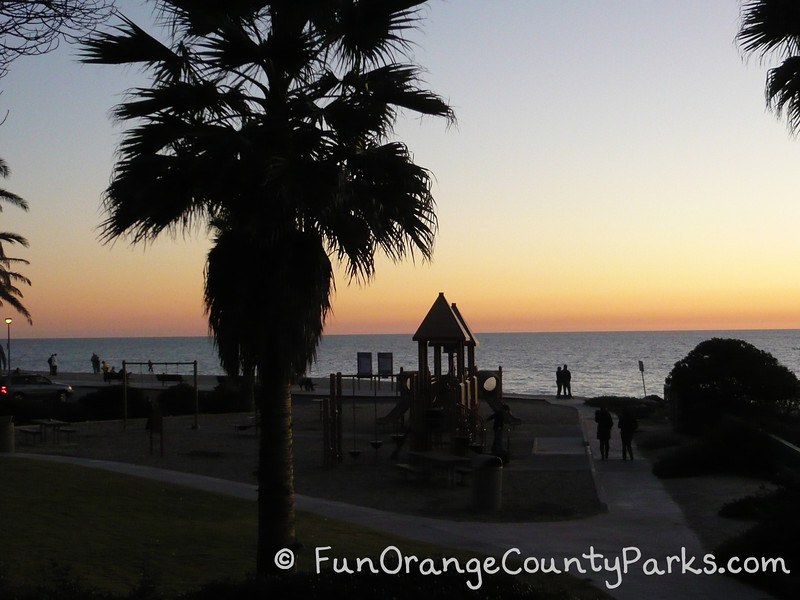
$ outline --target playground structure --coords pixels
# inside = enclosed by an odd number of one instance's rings
[[[376,451],[380,447],[379,430],[389,428],[396,446],[395,455],[407,442],[410,450],[417,452],[436,450],[464,456],[468,449],[481,452],[486,444],[485,422],[480,413],[480,402],[485,400],[493,412],[502,410],[502,370],[479,371],[474,360],[478,342],[455,304],[450,305],[441,292],[412,338],[418,345],[418,367],[416,371],[400,370],[396,381],[398,400],[386,416],[378,417],[376,404],[375,435],[370,443]],[[330,396],[322,399],[324,447],[323,465],[332,467],[343,460],[342,439],[342,374],[331,375]],[[358,456],[354,431],[352,457]]]

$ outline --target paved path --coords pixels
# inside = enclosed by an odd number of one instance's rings
[[[398,514],[331,501],[297,496],[298,509],[389,532],[396,535],[441,545],[469,549],[499,558],[510,550],[517,548],[522,558],[531,557],[562,569],[566,559],[576,559],[569,571],[582,579],[588,579],[620,600],[702,599],[723,598],[730,600],[770,599],[769,595],[722,575],[681,573],[681,555],[691,569],[704,569],[704,551],[698,538],[689,527],[680,509],[651,471],[647,460],[623,461],[613,446],[609,461],[594,463],[597,485],[608,506],[608,512],[582,520],[538,523],[504,523],[456,522]],[[67,462],[170,482],[207,491],[255,500],[258,491],[254,485],[136,465],[70,457],[17,454],[26,457]],[[594,431],[593,410],[574,402],[583,419],[586,433]],[[644,574],[644,566],[667,570],[668,561],[673,555],[672,574]],[[641,557],[623,573],[621,563],[624,556],[634,559],[640,552]],[[550,444],[549,452],[558,452],[557,445]],[[578,563],[587,573],[579,572]],[[592,571],[592,561],[598,570]]]

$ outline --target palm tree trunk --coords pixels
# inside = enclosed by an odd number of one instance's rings
[[[291,410],[291,387],[289,377],[280,375],[270,370],[259,368],[259,378],[261,383],[258,387],[257,398],[261,421],[261,431],[259,443],[258,492],[258,528],[257,575],[262,576],[279,570],[274,563],[275,554],[281,549],[294,547],[296,542],[295,523],[295,494],[294,489]]]

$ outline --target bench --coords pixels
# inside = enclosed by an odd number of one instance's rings
[[[419,479],[428,479],[430,476],[430,470],[406,463],[397,463],[393,465],[407,480],[410,474],[411,475]]]
[[[456,467],[454,470],[455,477],[457,478],[457,485],[466,485],[468,477],[472,475],[474,471],[473,467],[464,466],[462,467]]]
[[[183,383],[183,376],[180,374],[167,374],[163,373],[156,375],[156,379],[164,384],[167,382]]]
[[[29,443],[31,440],[35,443],[37,436],[41,441],[42,435],[42,431],[41,427],[37,426],[19,426],[14,429],[18,432],[22,433],[25,439],[25,443]]]
[[[125,375],[124,371],[111,371],[103,373],[103,378],[106,382],[118,380],[119,381],[123,381]],[[128,380],[130,380],[130,374],[128,374]]]
[[[76,432],[77,431],[73,428],[65,427],[61,427],[56,430],[56,436],[57,436],[61,434],[65,434],[67,443],[69,443],[70,440],[70,436]]]
[[[249,422],[235,424],[234,427],[236,431],[241,432],[254,428],[258,431],[258,421],[253,420]]]

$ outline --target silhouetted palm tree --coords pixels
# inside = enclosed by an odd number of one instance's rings
[[[373,275],[377,250],[397,261],[413,253],[429,258],[436,228],[430,173],[414,163],[405,145],[390,139],[399,110],[454,119],[450,106],[437,95],[419,88],[419,70],[406,62],[404,31],[416,26],[424,0],[244,0],[220,3],[164,0],[157,3],[174,39],[170,45],[159,42],[130,21],[86,44],[84,62],[145,65],[153,75],[153,87],[135,90],[115,112],[117,118],[135,123],[124,135],[114,176],[105,196],[104,239],[129,236],[134,243],[151,240],[163,232],[190,229],[197,224],[208,224],[214,237],[206,267],[205,304],[223,367],[231,374],[256,369],[259,380],[257,403],[263,422],[259,454],[259,528],[258,573],[272,570],[274,551],[295,542],[291,422],[291,376],[304,371],[314,357],[329,308],[334,282],[332,257],[344,263],[349,277],[367,281]]]
[[[768,107],[778,115],[785,114],[790,131],[796,134],[800,129],[800,4],[794,0],[754,0],[742,4],[742,21],[737,37],[743,52],[747,54],[758,54],[763,60],[768,55],[775,55],[780,61],[780,65],[769,70],[767,78],[765,93]]]
[[[28,322],[32,323],[31,315],[22,302],[23,295],[18,285],[22,284],[27,285],[31,284],[30,280],[23,275],[13,270],[17,264],[30,264],[25,259],[9,257],[6,253],[6,244],[19,244],[24,247],[28,247],[28,241],[22,236],[9,232],[0,232],[0,306],[9,305],[17,312],[25,317]],[[27,211],[28,205],[25,200],[10,191],[0,188],[0,212],[2,212],[2,203],[6,202]],[[0,157],[0,177],[5,178],[9,175],[10,171],[4,160]],[[4,350],[0,344],[0,367],[7,368],[7,358]]]

